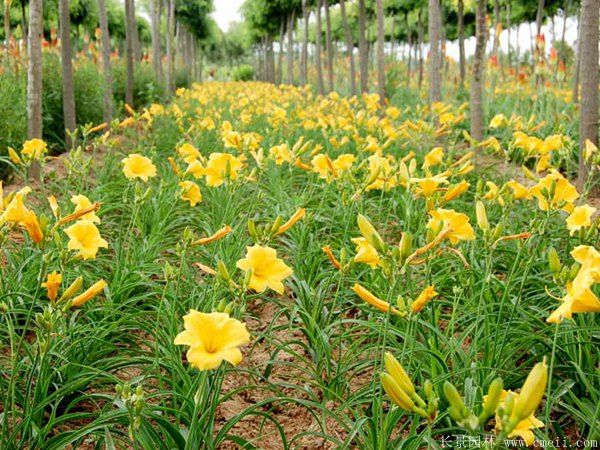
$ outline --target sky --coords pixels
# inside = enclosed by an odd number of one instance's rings
[[[227,31],[231,23],[237,21],[241,20],[240,8],[244,0],[214,0],[215,11],[211,14],[219,26],[222,30]]]

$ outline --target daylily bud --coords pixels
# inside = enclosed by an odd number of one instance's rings
[[[488,393],[484,400],[483,405],[483,410],[480,417],[480,422],[484,422],[486,419],[494,414],[499,404],[503,388],[503,381],[501,378],[497,378],[492,381],[488,390]]]
[[[217,263],[217,273],[219,278],[224,281],[228,282],[232,279],[227,268],[223,261],[219,260]]]
[[[581,266],[576,261],[571,267],[569,274],[570,281],[571,280],[572,280],[576,277],[579,272]]]
[[[414,403],[408,395],[399,385],[396,381],[391,375],[387,373],[383,373],[381,376],[381,383],[385,391],[390,397],[394,403],[403,409],[407,411],[414,411],[416,408]]]
[[[377,231],[365,216],[359,214],[357,218],[358,226],[364,238],[374,247],[379,251],[383,251],[385,249],[385,245],[381,237]]]
[[[255,239],[257,236],[257,232],[255,223],[253,220],[249,220],[247,224],[248,230],[250,236]]]
[[[486,231],[489,230],[489,224],[488,220],[485,206],[483,202],[481,201],[477,201],[476,206],[476,213],[477,223],[479,227],[482,231]]]
[[[562,268],[562,263],[561,265],[560,259],[556,250],[552,247],[549,250],[548,255],[549,267],[552,273],[556,274],[560,272]]]
[[[516,399],[513,412],[513,416],[517,417],[521,420],[528,418],[538,407],[544,395],[548,377],[548,370],[545,357],[542,362],[536,364],[530,372],[522,387],[518,398]]]
[[[403,258],[407,258],[412,252],[412,234],[408,232],[403,232],[402,235],[399,245],[400,250],[402,259]]]
[[[394,356],[390,353],[386,352],[384,356],[384,361],[386,370],[394,379],[403,390],[411,397],[415,395],[415,388],[410,378],[402,366]]]
[[[72,297],[82,288],[83,283],[83,279],[81,276],[76,279],[73,282],[63,293],[59,300],[59,302],[70,299]]]
[[[281,216],[277,216],[270,230],[271,235],[272,234],[276,234],[277,232],[281,227],[283,220]]]
[[[468,412],[461,396],[456,389],[453,384],[448,381],[446,381],[443,386],[443,391],[446,398],[449,403],[460,415],[463,419],[467,416]]]

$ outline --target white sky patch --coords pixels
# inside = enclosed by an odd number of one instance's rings
[[[240,10],[244,0],[214,0],[215,11],[211,15],[217,23],[221,30],[227,31],[232,22],[241,21],[242,19]]]

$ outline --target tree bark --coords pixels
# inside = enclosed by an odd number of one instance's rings
[[[294,49],[293,35],[295,19],[295,11],[293,10],[289,15],[287,35],[288,40],[287,49],[287,70],[288,72],[287,77],[287,81],[290,85],[294,84],[293,56],[293,47]]]
[[[380,103],[382,107],[385,105],[386,93],[386,88],[385,84],[386,80],[385,73],[385,60],[384,49],[385,41],[384,18],[383,0],[376,0],[377,18],[377,58],[378,80],[378,91]]]
[[[365,0],[358,0],[359,10],[359,54],[360,70],[361,92],[364,93],[368,91],[368,51],[366,37],[366,13]]]
[[[327,64],[328,68],[327,72],[328,76],[328,90],[333,92],[334,88],[334,75],[333,52],[332,33],[330,11],[329,4],[329,0],[324,0],[325,15],[326,21],[326,48]]]
[[[541,30],[543,22],[544,12],[545,0],[538,0],[538,6],[536,16],[536,25],[537,35],[540,36],[541,34]]]
[[[441,64],[440,41],[440,26],[441,22],[440,13],[440,5],[439,0],[429,0],[429,19],[428,23],[430,60],[429,61],[429,99],[430,103],[441,101]]]
[[[349,61],[350,73],[350,92],[352,96],[356,96],[356,82],[355,65],[353,52],[354,48],[354,44],[350,28],[348,21],[346,9],[345,4],[345,0],[340,0],[340,6],[342,22],[344,30],[345,37],[347,50],[347,56]]]
[[[322,39],[321,9],[322,5],[322,0],[317,0],[316,13],[316,17],[315,48],[315,62],[317,70],[317,79],[318,91],[320,95],[324,95],[324,83],[321,58],[322,48],[321,38]]]
[[[73,144],[71,136],[76,127],[76,117],[73,78],[71,51],[69,0],[59,0],[59,23],[61,46],[62,93],[63,95],[63,110],[65,133],[65,140],[67,148],[71,148]]]
[[[463,0],[458,0],[457,4],[458,26],[458,33],[459,55],[460,87],[464,87],[466,76],[466,67],[465,44],[464,11],[464,4]]]
[[[302,85],[306,85],[308,81],[308,51],[309,29],[309,19],[310,11],[307,4],[307,0],[302,0],[303,24],[303,37],[301,53],[301,58],[300,79]]]
[[[10,14],[11,0],[5,0],[4,5],[4,22],[5,44],[5,49],[8,54],[10,47],[11,34],[10,21]]]
[[[27,99],[28,131],[28,139],[42,138],[42,48],[43,26],[43,0],[30,0],[29,7],[28,55]]]
[[[175,0],[167,0],[167,21],[166,44],[167,68],[166,81],[167,87],[167,91],[169,94],[173,92],[174,88],[174,44],[175,18]]]
[[[104,105],[103,116],[104,122],[108,123],[112,120],[113,110],[112,74],[110,58],[110,39],[108,27],[108,22],[106,13],[105,0],[98,0],[99,14],[99,21],[101,34],[102,50],[102,58],[104,81]]]
[[[282,17],[280,21],[279,49],[278,57],[277,80],[277,84],[281,84],[283,81],[283,63],[284,51],[283,53],[284,42],[285,30],[286,18]]]
[[[153,66],[156,78],[161,82],[163,78],[161,61],[162,59],[161,53],[160,30],[161,6],[161,0],[151,0],[150,3],[151,10],[152,56]]]
[[[593,144],[598,145],[598,116],[599,52],[600,0],[583,0],[581,6],[581,33],[580,56],[581,97],[579,139],[579,177],[578,181],[581,192],[588,177],[588,168],[583,157],[583,152],[586,140],[590,140]]]
[[[578,35],[575,54],[576,59],[575,64],[575,72],[573,77],[572,100],[575,104],[579,102],[579,89],[581,66],[581,46],[582,30],[581,9],[580,14],[578,18]]]
[[[134,40],[135,16],[133,0],[125,0],[126,22],[126,103],[134,108],[133,99],[135,61],[134,50]]]
[[[418,48],[419,68],[418,87],[420,92],[422,87],[424,75],[423,47],[423,43],[424,27],[422,18],[422,14],[423,10],[419,8],[418,17]]]
[[[471,136],[477,141],[483,140],[483,120],[484,116],[483,105],[483,89],[484,65],[486,38],[486,27],[485,18],[486,0],[477,0],[476,25],[476,45],[475,54],[473,62],[473,70],[471,86],[470,111],[471,113]]]

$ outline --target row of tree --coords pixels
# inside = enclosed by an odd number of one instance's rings
[[[528,49],[532,65],[541,50],[535,45],[543,40],[542,26],[547,19],[553,22],[560,11],[563,20],[561,44],[565,45],[566,19],[570,16],[579,16],[578,60],[574,75],[575,94],[581,84],[580,148],[587,139],[598,144],[598,23],[600,0],[454,0],[246,0],[243,6],[244,19],[258,62],[259,74],[266,82],[283,82],[284,54],[286,58],[287,83],[308,83],[309,52],[314,55],[317,89],[322,94],[334,90],[334,50],[345,50],[348,63],[349,91],[351,95],[370,90],[369,64],[375,43],[375,65],[377,69],[377,90],[383,103],[386,97],[386,48],[393,59],[398,43],[409,50],[404,52],[408,69],[407,78],[410,79],[413,62],[417,60],[419,87],[423,79],[425,53],[427,49],[429,96],[430,103],[442,100],[442,76],[445,62],[444,51],[446,41],[457,39],[459,48],[459,82],[462,87],[468,79],[470,86],[471,136],[482,141],[484,128],[484,87],[487,41],[493,36],[491,55],[499,64],[502,72],[505,64],[514,64],[518,74],[521,62],[518,46],[515,58],[510,47],[507,56],[500,52],[500,33],[522,23],[530,23],[532,47]],[[468,67],[464,40],[475,35],[476,46],[474,55]],[[298,45],[300,40],[299,80],[294,80],[294,50]],[[580,180],[587,176],[584,160],[580,158]],[[279,49],[277,66],[274,48]]]

